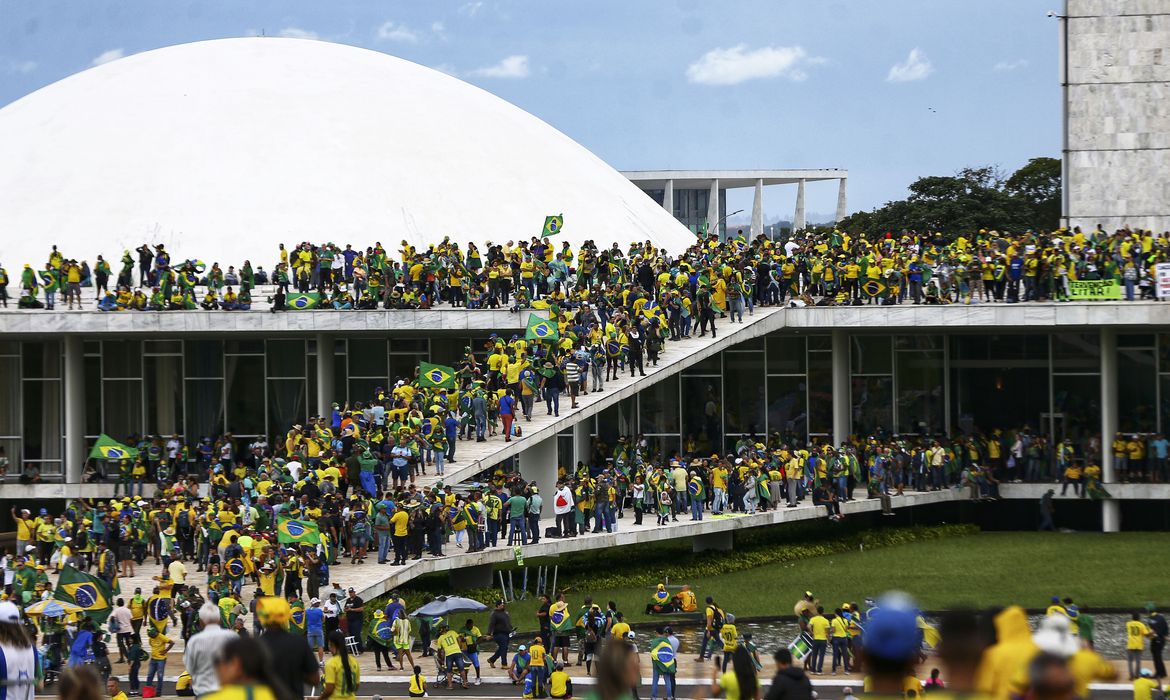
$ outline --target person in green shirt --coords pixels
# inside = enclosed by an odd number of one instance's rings
[[[516,493],[507,500],[504,505],[509,515],[509,524],[510,530],[508,546],[516,544],[526,545],[528,541],[525,514],[527,507],[527,499],[520,493]]]

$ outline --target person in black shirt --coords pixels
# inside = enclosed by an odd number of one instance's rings
[[[540,630],[539,635],[546,650],[552,650],[551,624],[549,617],[551,603],[548,594],[542,594],[541,599],[541,604],[537,614]]]
[[[292,614],[287,600],[276,597],[268,597],[259,602],[257,613],[265,628],[258,641],[268,650],[271,659],[275,678],[281,683],[286,693],[298,698],[303,698],[305,685],[314,686],[320,679],[320,668],[305,636],[289,633],[283,626]]]
[[[359,653],[363,650],[361,640],[361,635],[364,607],[364,601],[356,593],[355,589],[351,587],[347,590],[348,596],[344,602],[343,607],[346,616],[347,628],[348,634],[355,637],[358,641],[358,649]]]

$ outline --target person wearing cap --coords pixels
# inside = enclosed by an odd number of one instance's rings
[[[7,700],[33,700],[36,692],[36,681],[38,674],[39,662],[32,638],[21,622],[21,611],[17,605],[9,601],[0,601],[0,657],[4,662],[5,676],[1,679]]]
[[[862,638],[861,657],[862,666],[868,671],[867,695],[904,697],[910,688],[916,693],[921,693],[921,686],[913,674],[921,653],[922,637],[918,622],[919,613],[910,600],[902,594],[890,594],[879,601],[878,607],[870,611]],[[1018,663],[1026,663],[1027,657],[1023,657]]]
[[[324,663],[325,638],[324,631],[324,615],[319,598],[313,597],[310,601],[310,606],[305,612],[306,640],[312,650],[316,653],[319,662]]]

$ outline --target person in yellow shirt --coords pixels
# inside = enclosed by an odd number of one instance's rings
[[[462,688],[468,689],[466,664],[463,656],[462,637],[454,630],[450,629],[448,625],[444,624],[440,628],[441,632],[435,643],[442,653],[447,675],[447,689],[452,690],[456,667],[459,672]]]
[[[739,644],[738,633],[737,629],[734,623],[735,619],[734,615],[729,613],[725,617],[724,623],[718,633],[723,648],[722,671],[726,671]]]
[[[808,629],[813,639],[812,656],[809,666],[811,672],[819,675],[823,673],[824,658],[828,645],[831,625],[829,621],[824,615],[824,606],[817,606],[817,614],[811,617],[808,623]]]
[[[1152,669],[1142,669],[1140,676],[1133,681],[1133,700],[1153,700],[1155,690],[1159,690],[1159,684],[1158,680],[1153,678]],[[1160,692],[1158,697],[1165,697]]]
[[[149,625],[148,632],[150,651],[150,657],[147,677],[144,684],[149,685],[155,681],[157,694],[161,697],[168,651],[175,645],[172,640],[157,630],[155,626]]]
[[[273,688],[276,684],[282,682],[273,675],[268,665],[263,662],[269,655],[258,640],[252,638],[240,638],[229,641],[221,650],[215,668],[220,686],[219,690],[203,696],[203,700],[278,700]]]
[[[852,673],[848,646],[850,633],[849,628],[849,621],[845,619],[842,608],[837,608],[829,621],[830,625],[830,641],[832,649],[832,672],[835,676],[838,671],[838,665],[840,665],[844,673]]]
[[[623,613],[617,612],[614,617],[615,621],[612,625],[610,631],[610,638],[617,640],[625,639],[627,633],[631,631],[631,627],[624,619]]]
[[[392,537],[395,553],[395,558],[391,565],[405,565],[407,561],[408,550],[407,549],[407,537],[409,533],[408,525],[409,521],[409,514],[404,508],[398,507],[390,518],[390,524],[392,528]]]
[[[323,683],[323,690],[318,700],[351,700],[356,696],[360,682],[360,666],[357,660],[350,656],[345,641],[345,636],[342,631],[336,630],[329,636],[329,645],[332,657],[325,663]]]
[[[529,676],[532,680],[535,694],[539,697],[544,695],[545,690],[546,650],[539,636],[529,646],[528,650],[530,659],[529,664]]]
[[[1152,632],[1142,620],[1139,612],[1133,612],[1131,621],[1126,623],[1126,636],[1127,640],[1126,651],[1127,666],[1130,680],[1134,680],[1140,677],[1143,652],[1146,638],[1152,636]]]
[[[120,682],[116,676],[111,676],[106,683],[107,694],[110,700],[128,700],[127,694],[120,688]]]
[[[573,696],[572,682],[570,677],[564,670],[564,664],[558,662],[554,670],[549,679],[549,697],[559,700],[570,700]]]

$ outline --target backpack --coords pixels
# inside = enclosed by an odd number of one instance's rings
[[[717,630],[723,627],[724,621],[724,615],[722,610],[717,605],[709,605],[708,608],[713,610],[712,627]]]
[[[179,512],[178,517],[178,524],[181,529],[190,529],[190,521],[189,510],[184,509]]]
[[[109,632],[113,634],[117,634],[120,630],[120,626],[117,618],[112,616],[109,619],[108,628]]]
[[[352,526],[352,534],[355,536],[366,536],[368,533],[368,526],[367,521],[363,520],[355,521]]]

